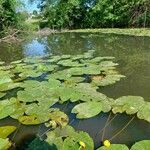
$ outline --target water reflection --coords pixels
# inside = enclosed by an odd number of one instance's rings
[[[48,46],[47,42],[47,38],[46,37],[40,40],[38,38],[34,39],[30,42],[24,45],[23,48],[23,52],[25,57],[30,56],[40,56],[38,55],[42,56],[40,55],[44,56],[46,54],[47,44]],[[49,52],[50,54],[50,49]]]

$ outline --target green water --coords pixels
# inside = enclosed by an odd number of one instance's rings
[[[59,34],[51,35],[47,37],[36,37],[28,39],[21,43],[8,44],[4,43],[0,43],[0,61],[5,61],[8,63],[29,56],[43,56],[49,54],[74,54],[81,54],[88,50],[92,49],[96,51],[96,56],[113,56],[117,59],[114,60],[119,63],[118,71],[127,77],[114,85],[105,87],[100,89],[100,91],[110,97],[116,98],[125,95],[136,95],[144,97],[145,101],[150,101],[150,39],[149,37],[144,37],[126,36],[109,34],[87,33],[65,33]],[[130,146],[136,141],[146,139],[150,139],[150,124],[144,121],[140,120],[136,118],[129,126],[126,130],[116,137],[112,142],[115,143],[124,143]],[[102,134],[97,134],[104,126],[106,121],[109,114],[101,114],[93,118],[81,121],[77,120],[72,120],[76,117],[71,114],[70,117],[71,124],[78,130],[83,130],[89,133],[94,140],[96,147],[100,146],[101,142],[101,138]],[[36,134],[42,134],[45,129],[41,124],[40,126],[23,126],[19,127],[17,134],[14,137],[12,134],[13,141],[19,145],[18,149],[22,150],[25,149],[26,140]],[[122,115],[118,115],[110,125],[106,129],[105,138],[110,138],[119,130],[130,120],[132,116],[128,116],[124,114]],[[14,120],[8,118],[0,121],[0,125],[15,125],[20,126],[18,122]],[[69,114],[71,109],[73,106],[70,104],[65,104],[63,106],[58,105],[62,110]]]

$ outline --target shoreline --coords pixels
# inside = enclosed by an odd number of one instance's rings
[[[125,35],[140,36],[146,36],[150,37],[150,28],[126,28],[122,29],[118,28],[102,28],[98,29],[84,29],[68,30],[62,30],[61,33],[89,33],[87,32],[92,33],[97,33],[112,34]]]

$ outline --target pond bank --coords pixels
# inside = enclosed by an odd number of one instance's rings
[[[127,35],[142,36],[150,36],[150,28],[128,28],[124,29],[114,28],[106,28],[102,29],[83,29],[69,30],[65,30],[61,31],[64,33],[65,32],[76,32],[85,33],[89,32],[94,33],[106,33],[110,34],[108,33],[114,34]]]

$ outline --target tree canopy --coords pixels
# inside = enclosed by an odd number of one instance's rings
[[[143,27],[150,26],[150,1],[148,0],[119,0],[121,1],[115,0],[82,0],[56,0],[58,1],[50,0],[41,0],[39,7],[41,8],[41,11],[44,17],[47,22],[48,27],[55,28],[70,28],[68,29],[77,28],[90,28],[111,27]]]

